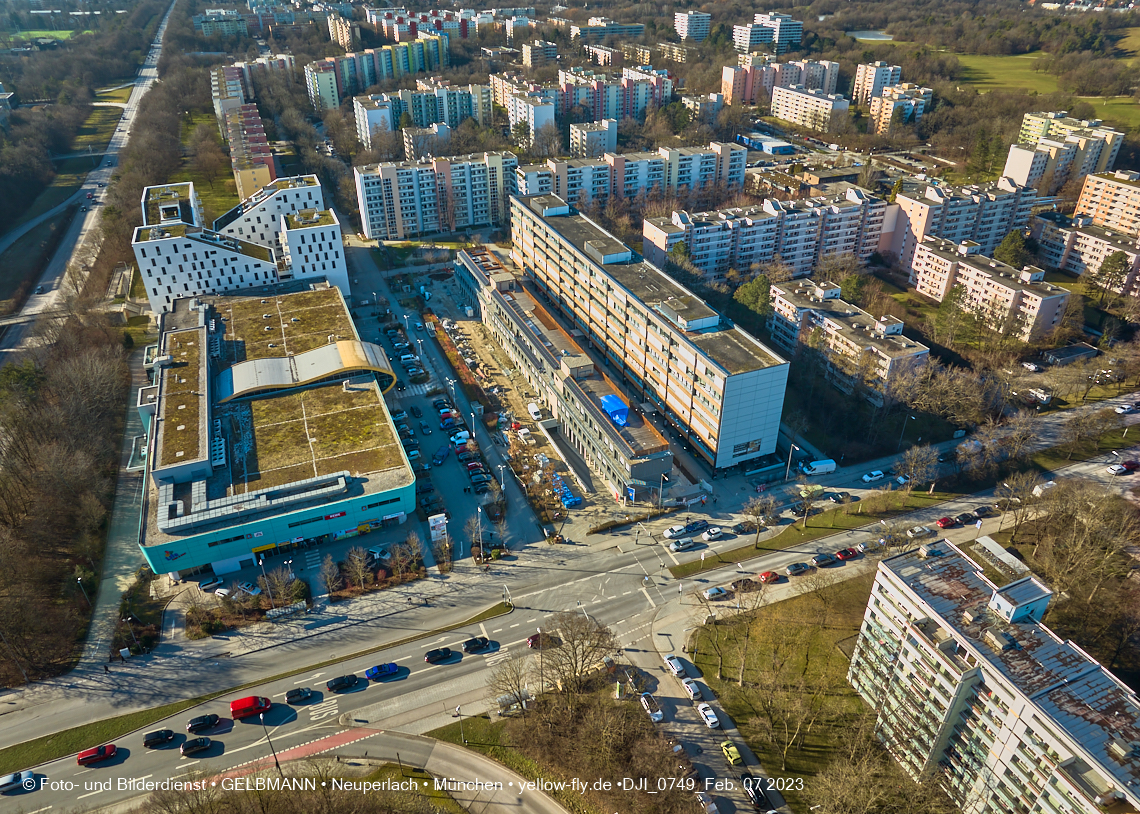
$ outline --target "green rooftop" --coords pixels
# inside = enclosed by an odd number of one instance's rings
[[[285,214],[288,229],[296,229],[329,226],[337,224],[329,210],[302,210],[296,213]]]

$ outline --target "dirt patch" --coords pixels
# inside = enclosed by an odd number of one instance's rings
[[[438,281],[446,281],[450,279],[455,275],[449,272],[433,272],[428,275],[429,278]]]

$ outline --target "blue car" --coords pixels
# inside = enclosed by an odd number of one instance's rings
[[[387,663],[375,666],[366,670],[365,677],[369,680],[375,681],[395,675],[399,669],[397,664],[393,663]]]

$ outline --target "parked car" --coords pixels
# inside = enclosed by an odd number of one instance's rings
[[[827,553],[821,553],[812,557],[812,563],[817,567],[823,567],[832,564],[836,561],[834,555]]]
[[[1106,468],[1110,474],[1117,475],[1130,473],[1140,468],[1140,462],[1129,460],[1114,464]]]
[[[365,679],[372,681],[376,681],[396,675],[399,671],[398,665],[394,663],[383,663],[367,669],[365,672]]]
[[[943,517],[936,521],[936,525],[941,529],[946,529],[951,528],[958,522],[952,518],[948,517]]]
[[[1122,404],[1114,407],[1116,414],[1128,414],[1133,413],[1135,409],[1132,404]]]
[[[731,527],[731,531],[735,534],[739,535],[744,534],[754,534],[757,530],[757,524],[753,521],[749,520],[738,523]]]
[[[182,743],[180,747],[180,753],[184,756],[195,754],[206,750],[210,748],[212,744],[211,738],[206,737],[200,737],[189,739]]]
[[[670,543],[669,549],[674,553],[688,550],[694,548],[697,544],[695,539],[690,537],[685,537],[683,538],[677,539]]]
[[[682,686],[690,700],[698,701],[702,699],[703,695],[700,687],[694,679],[686,677],[681,680]]]
[[[780,579],[779,574],[774,571],[765,571],[758,574],[758,579],[760,583],[765,584],[778,583]]]
[[[859,555],[856,549],[848,547],[835,552],[836,559],[842,561],[847,561],[855,558]]]
[[[743,593],[754,592],[760,589],[760,583],[750,578],[742,578],[731,583],[730,588],[735,593]]]
[[[978,517],[972,512],[964,512],[955,517],[956,521],[964,526],[976,523]]]
[[[726,740],[720,744],[721,752],[731,765],[742,765],[744,761],[737,746],[731,740]]]
[[[756,778],[746,771],[740,775],[741,785],[747,795],[754,806],[760,811],[767,812],[773,809],[765,790],[765,781],[760,778]]]
[[[246,581],[238,584],[238,588],[245,593],[251,596],[256,596],[261,594],[262,592],[260,588],[251,582]]]
[[[466,653],[480,652],[488,647],[490,643],[486,637],[475,637],[465,641],[462,646],[463,651]]]
[[[729,593],[725,588],[717,586],[703,591],[703,595],[706,600],[715,601],[727,598]]]
[[[407,419],[408,415],[406,411],[401,410],[391,415],[394,422],[399,422]]]
[[[286,704],[299,704],[309,700],[312,696],[312,690],[306,687],[301,687],[288,690],[286,694]]]
[[[223,579],[216,577],[214,577],[201,581],[198,585],[199,590],[203,592],[212,592],[223,585]]]
[[[874,470],[863,475],[861,479],[865,483],[872,483],[881,480],[885,477],[885,473],[880,470]]]
[[[715,729],[720,727],[720,723],[718,718],[711,706],[707,703],[701,703],[697,705],[697,710],[702,720],[709,729]]]
[[[329,692],[336,693],[354,687],[358,683],[359,679],[355,674],[349,674],[331,679],[326,683],[326,687]]]
[[[908,538],[915,539],[924,538],[930,536],[934,536],[935,532],[928,527],[919,525],[908,529],[906,533]]]
[[[663,536],[667,539],[674,539],[683,536],[687,530],[685,525],[674,525],[664,531]]]
[[[713,541],[719,539],[723,534],[721,527],[712,527],[708,529],[701,535],[703,540],[708,541]]]
[[[707,793],[703,791],[696,791],[695,794],[701,811],[705,814],[719,814],[719,810],[711,796]]]
[[[435,491],[435,488],[433,484],[430,480],[417,480],[415,488],[416,494],[426,494]]]
[[[77,764],[80,766],[85,766],[104,761],[113,758],[117,753],[117,748],[113,743],[100,746],[81,751],[77,755]]]
[[[655,723],[661,722],[664,718],[664,714],[656,700],[651,693],[643,692],[640,698],[640,702],[643,708],[649,716],[651,721]]]
[[[983,518],[995,514],[995,512],[990,506],[980,506],[974,510],[973,513],[976,518]],[[1138,468],[1140,468],[1140,464],[1136,464]],[[1131,462],[1125,462],[1126,465]],[[1130,463],[1136,463],[1135,461]]]
[[[163,729],[150,732],[144,735],[143,744],[145,748],[155,748],[170,742],[175,738],[175,732],[170,729]]]
[[[687,672],[684,664],[673,654],[669,654],[664,657],[665,665],[675,677],[685,677]]]
[[[1033,362],[1025,361],[1027,362],[1022,362],[1022,367],[1027,370],[1031,372],[1039,372],[1042,370],[1041,366]]]
[[[556,647],[562,643],[557,637],[547,633],[536,633],[528,637],[526,641],[528,648],[540,650]]]
[[[828,494],[828,500],[833,503],[840,504],[847,500],[851,497],[849,492],[842,491]]]
[[[429,650],[425,655],[425,662],[432,664],[436,664],[451,658],[453,654],[450,648],[445,647]]]
[[[785,568],[785,573],[789,576],[797,576],[808,572],[812,567],[806,563],[800,562],[790,564],[790,565]]]
[[[186,730],[192,733],[196,733],[213,729],[218,723],[220,719],[217,714],[208,714],[193,718],[186,724]]]

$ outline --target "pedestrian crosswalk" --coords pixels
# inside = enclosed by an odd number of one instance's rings
[[[310,548],[305,551],[304,558],[304,565],[307,571],[319,571],[321,560],[321,554],[319,549],[315,548]]]

